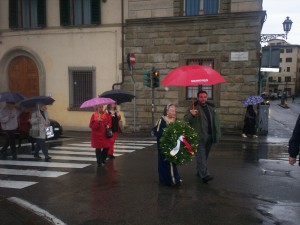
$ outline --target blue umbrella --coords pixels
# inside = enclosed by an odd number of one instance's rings
[[[53,98],[46,96],[35,96],[25,99],[18,103],[18,106],[26,108],[34,108],[39,104],[47,105],[51,105],[55,100]]]
[[[25,97],[21,94],[17,92],[4,92],[0,93],[0,102],[18,102],[24,99]]]
[[[248,96],[247,98],[242,101],[244,102],[242,102],[244,106],[251,105],[255,105],[259,103],[264,102],[264,99],[260,96]]]

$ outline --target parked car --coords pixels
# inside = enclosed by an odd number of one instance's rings
[[[50,122],[50,126],[54,127],[53,128],[54,133],[54,137],[49,139],[55,139],[59,138],[62,134],[63,133],[63,129],[59,123],[58,121],[57,123],[57,121],[53,119],[49,119]],[[3,135],[4,133],[5,132],[1,129],[1,125],[0,128],[0,135]],[[17,131],[16,133],[16,137],[17,139],[19,134]]]

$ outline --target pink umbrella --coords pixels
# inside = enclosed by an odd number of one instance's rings
[[[98,105],[103,105],[112,104],[116,103],[113,99],[109,98],[100,97],[102,98],[97,97],[92,99],[91,99],[84,102],[80,107],[81,108],[87,108],[92,107]]]
[[[211,85],[219,83],[224,83],[226,82],[224,78],[216,71],[210,67],[206,66],[198,65],[190,65],[186,66],[182,66],[175,69],[168,74],[162,81],[162,85],[165,86],[190,86],[207,85]]]

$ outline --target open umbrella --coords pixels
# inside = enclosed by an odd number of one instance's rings
[[[216,71],[210,67],[206,66],[198,65],[190,65],[186,66],[182,66],[175,69],[170,72],[162,81],[162,85],[165,86],[190,86],[207,85],[211,85],[220,83],[224,83],[226,82],[224,78]]]
[[[117,103],[112,99],[110,98],[103,98],[105,97],[99,98],[101,97],[97,97],[92,99],[91,99],[84,102],[80,107],[81,108],[87,108],[92,107],[98,105],[104,105]]]
[[[124,90],[116,89],[112,89],[114,90],[107,91],[102,93],[99,97],[103,97],[110,98],[116,101],[118,103],[116,104],[121,104],[125,102],[131,102],[132,100],[135,96],[132,94]]]
[[[251,105],[255,105],[259,103],[264,102],[264,99],[260,96],[248,96],[248,97],[244,99],[242,103],[243,103],[244,106]]]
[[[0,93],[0,102],[18,102],[24,99],[25,97],[21,94],[17,92],[4,92]]]
[[[27,98],[18,103],[18,106],[26,108],[35,108],[38,104],[51,105],[55,100],[53,98],[46,96],[32,96],[34,97]]]

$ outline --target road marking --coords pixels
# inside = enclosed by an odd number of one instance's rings
[[[8,169],[0,168],[0,174],[11,175],[31,176],[44,177],[58,177],[67,174],[68,172],[51,171],[47,171],[31,170],[24,170],[12,169]]]
[[[55,150],[51,150],[50,148],[49,153],[53,154],[57,154],[61,155],[59,154],[74,155],[88,155],[95,156],[95,152],[89,151],[87,151],[81,152],[77,150],[78,151],[67,151]],[[114,154],[115,157],[123,155],[121,154]],[[132,152],[134,150],[130,151],[128,149],[128,152]]]
[[[0,187],[3,188],[7,188],[20,189],[36,184],[37,182],[22,181],[18,181],[4,180],[0,180]]]
[[[135,144],[136,143],[143,143],[150,144],[148,143],[155,144],[157,143],[157,141],[151,140],[147,141],[139,140],[119,140],[117,139],[115,143],[123,142]],[[83,142],[81,143],[91,144],[91,142],[89,141],[87,142]]]
[[[82,161],[94,161],[92,162],[96,161],[96,157],[84,157],[68,156],[55,156],[51,155],[52,159],[65,160]],[[33,158],[31,157],[33,156],[29,155],[18,154],[18,158],[26,158],[24,159]]]
[[[8,165],[25,166],[42,167],[51,167],[68,168],[83,168],[88,166],[92,164],[88,164],[70,163],[65,163],[47,162],[43,162],[29,161],[25,161],[7,160],[0,160],[0,165]]]
[[[83,155],[85,154],[88,155],[95,155],[95,149],[92,148],[88,149],[78,148],[80,149],[74,149],[73,147],[71,148],[66,148],[66,146],[57,146],[52,148],[56,149],[60,149],[65,150],[63,149],[70,150],[74,150],[72,151],[64,151],[66,152],[70,152],[70,154],[77,154],[78,152]],[[134,150],[125,150],[115,149],[114,152],[123,153],[130,153],[136,151]],[[50,149],[49,152],[54,151],[56,150],[54,150]],[[116,156],[119,156],[123,154],[121,154],[116,154]],[[84,150],[84,152],[80,152],[80,150]],[[56,151],[58,152],[64,152],[62,151]]]
[[[11,197],[7,199],[16,204],[17,204],[22,207],[28,209],[34,213],[40,216],[41,216],[47,220],[52,224],[59,225],[66,225],[65,223],[54,216],[47,211],[38,207],[39,206],[34,205],[29,202],[19,198],[15,197]]]
[[[95,152],[95,148],[89,147],[84,147],[84,146],[80,147],[76,147],[77,146],[79,145],[73,144],[71,145],[74,146],[74,147],[68,146],[57,146],[51,147],[52,149],[61,148],[74,150],[78,149],[76,150],[94,150]],[[138,146],[115,146],[115,149],[143,149],[146,147]],[[86,146],[90,146],[91,145],[86,145]]]

